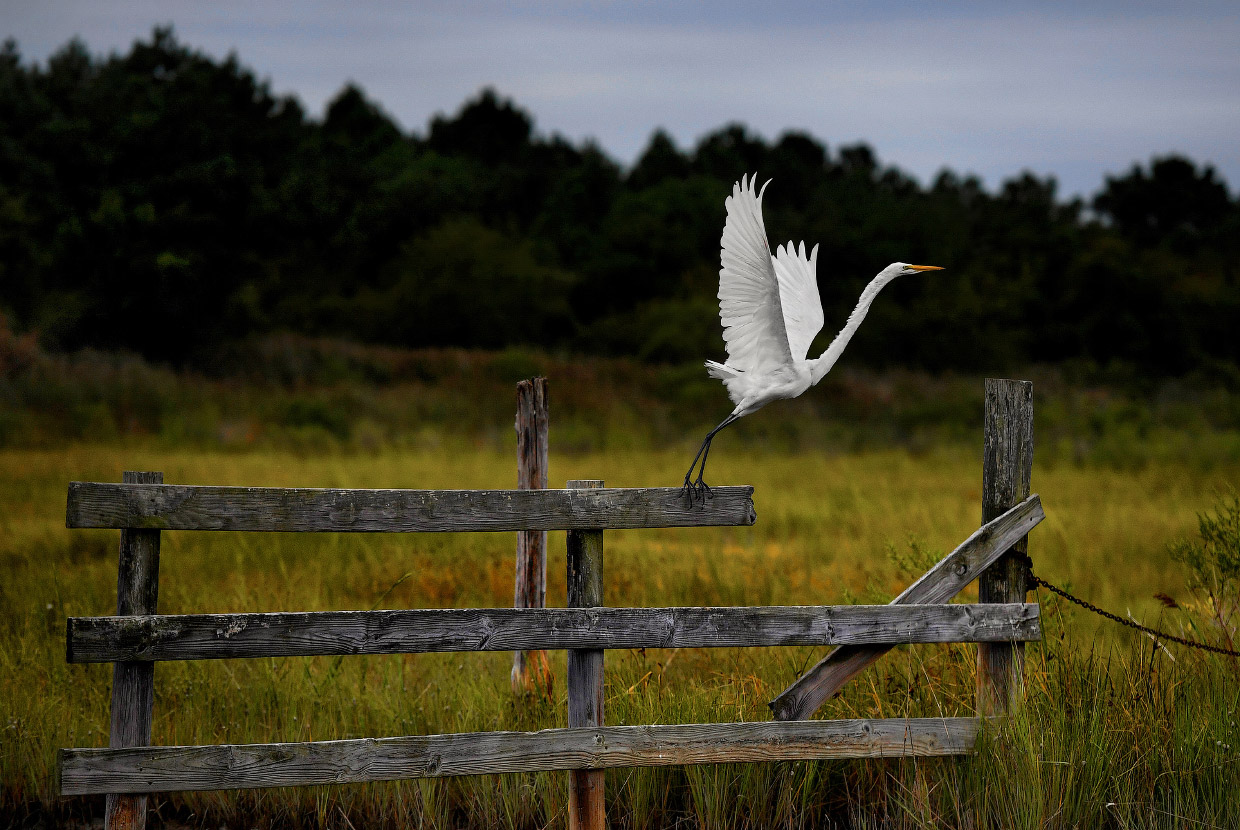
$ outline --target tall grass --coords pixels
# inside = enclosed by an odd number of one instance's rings
[[[549,376],[555,450],[568,453],[617,452],[684,447],[719,421],[730,407],[720,386],[699,365],[647,365],[628,359],[551,354],[516,347],[496,352],[371,347],[286,334],[224,346],[211,363],[177,372],[131,354],[85,351],[70,355],[44,354],[31,337],[15,337],[0,317],[0,448],[58,447],[73,443],[139,439],[171,450],[276,450],[306,453],[436,449],[445,444],[506,448],[512,443],[513,382],[540,373]],[[1040,461],[1100,465],[1128,471],[1163,462],[1187,463],[1201,470],[1240,462],[1240,403],[1234,371],[1200,372],[1189,378],[1148,380],[1119,368],[1081,366],[1030,367],[1019,376],[1034,380]],[[982,419],[983,379],[893,370],[878,373],[844,366],[831,373],[811,394],[769,408],[729,429],[725,440],[769,452],[847,453],[896,447],[921,454],[945,442],[974,442]]]
[[[978,754],[968,759],[760,764],[609,771],[608,812],[614,826],[633,827],[1125,827],[1236,826],[1240,773],[1235,662],[1154,644],[1043,597],[1046,640],[1028,648],[1028,703],[1010,725],[987,735]],[[504,487],[516,480],[511,453],[446,441],[437,448],[328,452],[179,450],[150,440],[0,452],[0,635],[0,699],[5,699],[0,815],[17,822],[65,822],[99,814],[101,799],[58,799],[53,775],[57,747],[105,745],[110,667],[64,663],[65,617],[107,613],[114,609],[116,532],[63,529],[64,491],[68,480],[118,480],[121,469],[161,469],[169,482],[372,487]],[[747,450],[739,440],[711,460],[715,481],[754,483],[758,522],[754,527],[610,532],[606,535],[605,598],[612,605],[795,604],[889,600],[923,565],[967,537],[980,520],[980,452],[959,442],[911,450],[835,454]],[[300,740],[499,729],[534,729],[564,725],[563,654],[555,655],[553,696],[514,698],[508,687],[509,655],[502,653],[209,661],[157,665],[154,742],[174,744]],[[159,608],[165,613],[369,608],[506,606],[512,601],[513,535],[302,535],[169,532],[163,538]],[[1185,575],[1169,557],[1168,543],[1196,534],[1197,517],[1240,469],[1221,455],[1210,467],[1174,461],[1128,470],[1053,457],[1033,473],[1048,516],[1030,541],[1039,572],[1111,607],[1179,629],[1197,618],[1153,598],[1163,592],[1187,604]],[[160,796],[152,800],[157,816],[197,826],[328,827],[564,826],[564,777],[546,774],[317,788]],[[822,651],[792,649],[611,651],[607,657],[607,722],[621,724],[767,719],[765,704]],[[824,718],[972,715],[975,649],[965,646],[899,647],[822,708]],[[660,485],[683,476],[684,452],[632,450],[552,455],[552,481],[602,477],[612,486]],[[564,603],[563,534],[551,534],[548,603]]]

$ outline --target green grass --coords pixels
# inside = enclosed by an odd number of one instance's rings
[[[502,451],[511,445],[515,381],[541,373],[549,378],[555,450],[570,453],[609,453],[679,448],[720,421],[730,408],[721,385],[707,376],[700,363],[650,366],[630,359],[554,354],[518,348],[487,352],[452,349],[395,349],[286,335],[220,346],[215,372],[173,371],[130,354],[84,351],[67,356],[41,352],[33,339],[7,336],[0,318],[0,446],[15,449],[139,439],[167,450],[285,451],[306,454],[424,450],[460,443]],[[1016,375],[1034,381],[1041,462],[1100,465],[1127,471],[1172,461],[1200,470],[1240,464],[1240,404],[1234,368],[1177,379],[1147,379],[1122,367],[1080,366],[1031,366]],[[724,438],[766,453],[845,453],[901,448],[916,455],[947,443],[976,443],[983,407],[983,378],[892,370],[879,373],[845,365],[832,372],[810,394],[770,407],[730,428]]]
[[[1169,656],[1144,639],[1043,597],[1045,641],[1029,648],[1027,709],[969,759],[730,765],[608,772],[608,813],[614,826],[790,827],[1231,827],[1240,823],[1240,734],[1235,725],[1240,694],[1236,662],[1173,647]],[[506,487],[515,484],[514,452],[464,434],[443,436],[434,447],[183,449],[157,438],[0,451],[0,634],[0,699],[5,700],[0,815],[15,822],[67,823],[100,812],[101,799],[58,799],[53,768],[57,747],[106,745],[110,667],[64,663],[64,619],[114,610],[116,532],[64,530],[64,493],[68,480],[118,480],[122,469],[162,469],[168,482],[355,487]],[[759,522],[751,528],[609,532],[606,537],[605,599],[611,605],[800,604],[889,600],[927,560],[951,549],[977,527],[980,513],[980,450],[973,442],[947,441],[886,451],[788,451],[742,436],[718,445],[711,463],[715,483],[753,483]],[[514,698],[507,687],[511,655],[500,653],[159,663],[156,672],[154,742],[170,744],[303,740],[497,729],[534,729],[564,725],[563,654],[554,655],[554,697]],[[164,533],[159,607],[164,613],[371,608],[508,606],[512,596],[514,535],[269,535]],[[1196,515],[1239,477],[1226,436],[1181,458],[1159,445],[1145,464],[1125,465],[1041,447],[1033,481],[1048,514],[1029,545],[1039,573],[1115,610],[1171,627],[1211,629],[1188,610],[1167,610],[1152,596],[1160,591],[1191,603],[1167,545],[1196,532]],[[151,801],[159,817],[196,826],[327,827],[398,826],[564,826],[564,776],[552,774],[318,788],[161,796]],[[817,648],[612,652],[607,653],[606,720],[613,725],[767,719],[766,702],[823,652]],[[965,646],[898,647],[821,709],[822,717],[972,714],[975,649]],[[554,418],[551,482],[602,477],[611,486],[667,485],[682,477],[689,447],[557,453]],[[563,534],[550,534],[548,604],[564,603]]]

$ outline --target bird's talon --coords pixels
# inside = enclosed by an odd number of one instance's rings
[[[695,481],[687,481],[682,488],[686,495],[690,506],[697,502],[704,505],[707,499],[713,499],[713,493],[710,487],[700,478]]]
[[[687,500],[689,507],[693,506],[696,494],[696,488],[694,483],[686,475],[686,479],[682,487],[682,492]]]

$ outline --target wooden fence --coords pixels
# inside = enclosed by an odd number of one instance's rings
[[[125,473],[122,484],[73,482],[68,489],[67,525],[74,528],[112,528],[121,530],[117,616],[68,619],[68,661],[114,663],[110,747],[61,749],[61,794],[109,794],[107,827],[142,827],[147,793],[360,782],[495,773],[570,770],[569,826],[602,828],[604,768],[801,759],[952,755],[970,751],[979,732],[979,718],[807,720],[825,698],[897,643],[976,642],[979,646],[979,707],[984,714],[1003,710],[1019,690],[1019,644],[1040,638],[1039,607],[1024,602],[1023,584],[1013,583],[975,604],[945,604],[971,581],[1008,564],[1009,553],[1043,517],[1039,498],[1028,494],[1028,474],[1020,467],[1032,441],[1009,440],[1013,427],[1031,421],[1026,384],[988,381],[987,466],[984,483],[990,520],[888,606],[604,608],[602,604],[604,530],[751,525],[756,520],[750,487],[717,487],[706,505],[687,505],[679,488],[605,489],[601,481],[575,481],[563,490],[357,490],[188,486],[164,484],[160,473]],[[248,745],[150,747],[154,661],[227,658],[568,649],[568,727],[531,732],[493,732]],[[526,608],[157,615],[159,536],[173,530],[308,532],[434,532],[567,530],[568,609]],[[746,647],[834,646],[838,647],[772,703],[774,722],[625,726],[604,726],[603,673],[605,649]]]

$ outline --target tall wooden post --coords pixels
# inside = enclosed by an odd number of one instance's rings
[[[575,649],[567,652],[568,727],[599,726],[604,725],[604,652],[600,650]],[[602,529],[571,531],[567,532],[567,606],[572,607],[597,607],[603,605],[603,533]],[[604,806],[605,770],[574,770],[569,773],[569,830],[602,830],[606,825]],[[567,488],[603,488],[604,482],[600,480],[576,480],[567,482]]]
[[[1034,443],[1032,383],[1026,381],[987,379],[985,389],[984,444],[982,502],[982,523],[991,521],[1030,495]],[[1023,694],[1024,643],[981,643],[978,647],[977,704],[979,716],[1008,714]],[[1028,589],[1024,561],[1028,547],[1027,535],[979,576],[979,600],[983,603],[1025,602]]]
[[[539,377],[517,383],[517,409],[515,426],[517,435],[518,469],[518,489],[546,489],[548,482],[548,440],[549,410],[546,379]],[[545,608],[546,578],[546,531],[518,531],[517,541],[514,608]],[[516,651],[510,680],[513,691],[519,693],[538,687],[550,693],[551,677],[546,651]]]
[[[110,749],[150,745],[153,703],[153,662],[115,662],[111,704]],[[118,562],[117,616],[155,614],[157,605],[160,530],[122,529]],[[106,799],[105,830],[142,830],[146,823],[147,795],[109,794]],[[137,472],[125,471],[122,482],[129,484],[159,484],[163,482],[162,472]]]

